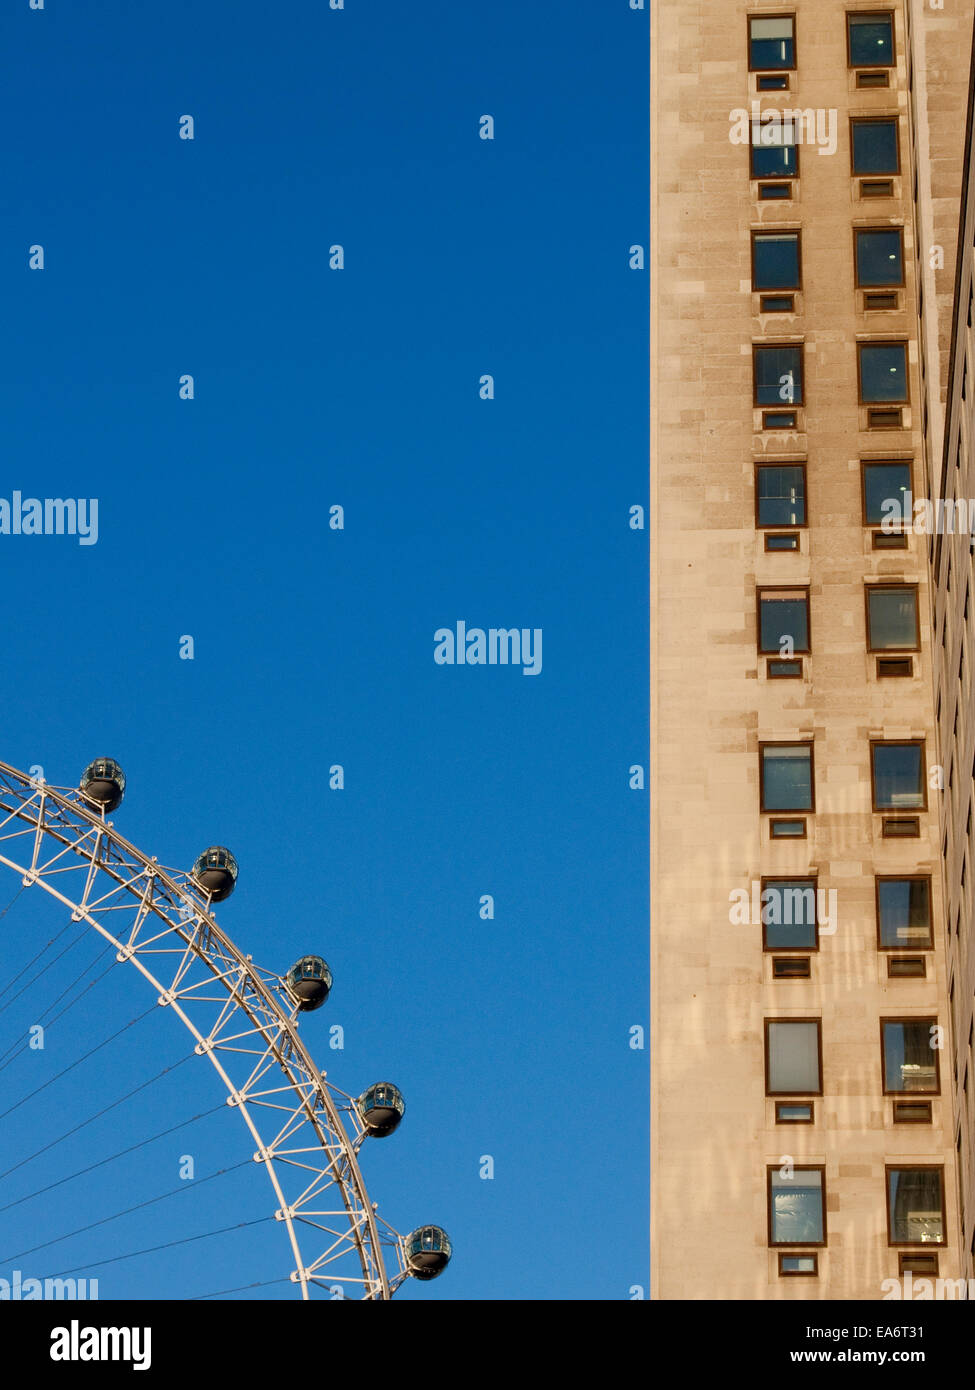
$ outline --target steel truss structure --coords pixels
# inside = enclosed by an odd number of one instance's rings
[[[256,966],[217,925],[207,894],[188,873],[166,869],[119,835],[101,810],[75,789],[51,787],[0,761],[0,863],[20,875],[25,887],[38,886],[70,910],[72,921],[85,921],[116,950],[117,962],[130,962],[156,993],[158,1005],[172,1010],[193,1037],[196,1055],[207,1057],[227,1089],[227,1104],[238,1111],[254,1142],[254,1160],[265,1168],[277,1202],[275,1217],[286,1229],[295,1265],[290,1277],[307,1301],[316,1286],[343,1298],[349,1285],[365,1299],[387,1300],[409,1275],[403,1237],[379,1217],[367,1194],[357,1157],[366,1133],[352,1097],[333,1085],[314,1064],[297,1029],[298,1007],[281,976]]]

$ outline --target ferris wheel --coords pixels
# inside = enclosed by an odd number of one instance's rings
[[[205,849],[188,872],[168,869],[121,837],[108,817],[121,804],[125,789],[124,771],[113,759],[101,758],[88,765],[77,789],[53,787],[0,761],[0,864],[20,877],[22,889],[40,888],[115,949],[115,961],[132,965],[155,996],[189,1031],[195,1055],[208,1059],[226,1090],[226,1105],[239,1113],[253,1146],[253,1162],[264,1168],[273,1193],[274,1219],[282,1225],[294,1263],[289,1277],[303,1299],[349,1286],[362,1299],[387,1300],[410,1276],[424,1282],[438,1276],[451,1260],[451,1242],[441,1226],[422,1226],[403,1237],[381,1217],[367,1193],[358,1160],[365,1141],[391,1136],[405,1112],[403,1097],[391,1082],[378,1082],[356,1097],[341,1090],[315,1065],[299,1033],[299,1018],[327,1002],[333,974],[322,956],[307,954],[282,975],[255,965],[216,922],[212,906],[231,896],[239,874],[235,857],[222,845]]]

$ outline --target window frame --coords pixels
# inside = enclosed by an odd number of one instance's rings
[[[765,226],[758,228],[752,228],[750,236],[750,260],[752,293],[766,295],[785,295],[801,293],[803,289],[801,234],[801,227],[775,226]],[[796,245],[796,283],[788,286],[778,286],[758,285],[756,278],[756,244],[759,239],[771,239],[778,237],[794,237]]]
[[[784,458],[773,462],[768,459],[756,460],[753,467],[754,483],[754,503],[755,527],[757,531],[791,531],[808,528],[809,500],[807,458],[795,459]],[[804,511],[805,519],[801,522],[765,523],[761,521],[760,508],[759,474],[765,468],[800,468],[802,472]]]
[[[888,1247],[898,1249],[918,1247],[924,1250],[945,1248],[948,1243],[946,1199],[945,1165],[918,1163],[909,1160],[899,1163],[885,1164],[884,1174],[885,1186],[885,1203],[887,1226]],[[890,1172],[935,1171],[940,1173],[940,1189],[942,1232],[940,1241],[922,1241],[918,1240],[898,1241],[893,1240],[893,1228],[891,1206]]]
[[[881,528],[882,521],[869,521],[867,515],[866,469],[871,466],[884,466],[901,465],[907,467],[910,493],[913,502],[914,494],[914,456],[898,458],[896,457],[860,458],[861,510],[862,527],[874,530]],[[900,532],[890,534],[906,533],[903,523]],[[913,525],[913,509],[910,520]]]
[[[847,48],[847,67],[855,71],[862,70],[889,70],[897,68],[897,30],[894,10],[879,9],[870,11],[847,11],[846,16]],[[870,63],[854,62],[852,55],[852,27],[850,21],[856,18],[879,18],[881,17],[889,18],[891,27],[891,45],[892,57],[890,62],[878,63]]]
[[[908,1016],[900,1015],[894,1016],[882,1015],[880,1019],[880,1051],[882,1090],[883,1095],[900,1099],[905,1097],[925,1099],[941,1095],[940,1048],[930,1048],[934,1056],[935,1074],[935,1084],[933,1089],[915,1090],[895,1090],[888,1088],[885,1043],[885,1025],[913,1023],[939,1026],[938,1017],[928,1015]]]
[[[909,952],[915,955],[924,951],[934,950],[934,918],[931,874],[916,873],[918,874],[875,874],[875,906],[877,950],[883,952]],[[881,882],[926,882],[928,887],[928,936],[926,946],[914,941],[907,943],[891,945],[884,944],[883,939],[880,900],[880,886]]]
[[[779,1163],[766,1165],[767,1180],[766,1187],[767,1225],[768,1245],[771,1250],[787,1250],[822,1249],[828,1245],[828,1212],[826,1170],[826,1164],[804,1163],[793,1164],[795,1173],[818,1171],[822,1174],[820,1189],[821,1197],[822,1239],[818,1241],[773,1241],[774,1227],[772,1197],[772,1174],[779,1172],[783,1165]],[[944,1186],[942,1179],[942,1191]]]
[[[902,172],[902,158],[900,124],[900,115],[898,114],[869,116],[858,115],[849,117],[850,156],[851,160],[851,179],[882,179],[900,177]],[[879,124],[890,124],[893,122],[895,129],[896,166],[893,170],[871,171],[860,171],[855,168],[855,154],[853,130],[856,125]]]
[[[818,875],[797,875],[763,875],[760,879],[760,906],[765,907],[762,901],[766,888],[781,883],[794,883],[806,878],[811,882],[814,895],[814,928],[815,944],[811,946],[769,946],[768,941],[768,927],[773,924],[766,922],[763,915],[761,924],[762,928],[763,954],[777,954],[796,955],[820,952],[820,936],[818,916]]]
[[[868,582],[864,584],[865,611],[865,631],[866,649],[868,653],[884,655],[903,652],[912,653],[920,652],[921,637],[920,622],[919,584],[914,581],[881,580],[876,582]],[[871,592],[884,590],[912,590],[914,594],[915,632],[915,642],[913,646],[896,646],[874,647],[872,643],[870,609]]]
[[[756,173],[754,162],[754,149],[759,148],[776,148],[776,146],[756,146],[753,139],[753,133],[756,122],[749,117],[749,180],[756,182],[791,182],[800,177],[801,144],[797,141],[790,145],[777,148],[788,148],[794,151],[795,161],[795,167],[793,172],[767,174]],[[795,138],[795,123],[793,123],[793,133]]]
[[[896,739],[870,738],[871,801],[873,814],[896,816],[900,815],[916,817],[928,811],[928,801],[926,739]],[[896,747],[921,747],[920,778],[922,800],[922,804],[906,807],[878,806],[877,801],[876,776],[874,750],[877,746]]]
[[[901,410],[911,406],[911,364],[909,354],[909,340],[904,338],[885,338],[881,339],[860,339],[856,341],[858,403],[860,407],[867,409]],[[892,348],[901,347],[904,353],[904,380],[905,394],[902,399],[866,400],[863,393],[862,353],[864,348]]]
[[[802,1016],[790,1017],[770,1016],[763,1019],[764,1067],[765,1095],[771,1099],[796,1098],[800,1099],[822,1097],[824,1093],[823,1071],[822,1016]],[[803,1090],[789,1089],[775,1092],[770,1089],[770,1066],[769,1027],[775,1024],[817,1024],[817,1060],[819,1080],[819,1088],[815,1090]]]
[[[906,268],[905,259],[904,228],[902,224],[891,225],[873,224],[866,225],[854,225],[853,230],[853,260],[855,289],[869,291],[888,290],[892,292],[898,289],[906,288]],[[858,234],[872,232],[897,232],[899,237],[900,269],[900,280],[887,282],[883,284],[866,284],[860,280],[858,249]]]
[[[811,654],[810,585],[799,585],[756,585],[756,619],[757,623],[756,636],[758,656],[780,658],[780,649],[769,650],[762,647],[762,604],[764,596],[778,593],[803,594],[806,612],[806,646],[793,648],[795,657]]]
[[[764,342],[752,342],[753,409],[765,412],[783,411],[796,413],[806,407],[805,339],[798,341],[786,341],[776,340]],[[792,402],[780,400],[776,403],[763,403],[758,400],[758,383],[757,366],[758,354],[760,350],[785,348],[796,349],[799,355],[800,399]]]
[[[752,12],[746,15],[746,36],[748,59],[748,73],[794,72],[797,70],[798,58],[797,27],[797,15],[795,11],[785,11],[770,14]],[[773,19],[790,19],[792,23],[792,36],[793,58],[792,64],[787,67],[777,67],[771,68],[766,65],[754,66],[752,62],[752,41],[751,24],[752,20],[771,20]]]
[[[760,813],[779,820],[796,820],[815,813],[815,739],[796,738],[794,739],[759,740],[758,748],[759,760],[759,779]],[[776,747],[782,748],[803,746],[809,748],[810,790],[810,806],[803,808],[768,808],[765,803],[764,749]]]

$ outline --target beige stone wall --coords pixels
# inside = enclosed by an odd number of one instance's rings
[[[652,1078],[653,1294],[662,1298],[874,1299],[897,1270],[897,1254],[887,1246],[884,1163],[945,1163],[949,1245],[941,1254],[941,1274],[958,1273],[957,1206],[950,1087],[935,1101],[933,1126],[894,1126],[881,1081],[879,1022],[881,1015],[947,1015],[937,799],[931,792],[920,839],[885,842],[871,804],[869,738],[925,736],[929,765],[936,760],[927,556],[919,536],[907,551],[875,552],[861,523],[859,459],[913,453],[916,493],[923,493],[922,415],[906,27],[902,4],[897,9],[898,64],[889,90],[857,91],[846,65],[845,12],[879,6],[830,0],[798,0],[798,70],[790,92],[757,94],[747,70],[746,16],[788,9],[733,0],[657,0],[653,32],[652,477]],[[814,873],[838,898],[839,926],[813,957],[811,981],[773,981],[758,925],[732,926],[728,896],[761,876]],[[796,201],[759,203],[748,180],[748,149],[729,142],[729,113],[757,99],[767,108],[808,107],[837,111],[838,148],[833,156],[802,148]],[[785,1157],[826,1166],[828,1237],[817,1280],[779,1278],[767,1241],[765,1174]],[[812,1126],[777,1126],[764,1085],[763,1018],[821,1016],[825,1091]],[[874,873],[933,873],[936,951],[929,953],[927,979],[890,980],[876,944]],[[817,810],[805,842],[772,842],[759,808],[758,741],[815,737]],[[922,648],[910,679],[878,680],[865,642],[864,583],[880,577],[912,580],[920,587]],[[801,681],[769,682],[757,650],[755,589],[762,584],[810,585],[812,647]],[[762,433],[752,402],[751,344],[795,338],[805,342],[806,397],[801,434]],[[807,459],[809,522],[798,553],[767,554],[754,523],[754,463],[783,457]],[[890,335],[911,341],[911,404],[900,431],[867,431],[857,394],[856,340]],[[794,315],[759,315],[750,287],[750,229],[779,226],[802,230],[803,289]],[[899,310],[866,315],[853,284],[853,226],[903,223],[907,282]],[[903,168],[892,199],[860,201],[850,175],[849,114],[898,114]]]

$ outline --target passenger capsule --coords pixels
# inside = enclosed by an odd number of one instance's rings
[[[374,1137],[384,1137],[392,1134],[399,1124],[405,1112],[405,1103],[399,1089],[390,1083],[377,1083],[366,1090],[355,1102],[358,1111],[368,1135]]]
[[[405,1245],[407,1265],[410,1274],[421,1280],[429,1280],[438,1276],[447,1266],[451,1257],[452,1249],[448,1235],[442,1228],[435,1226],[425,1226],[414,1231],[406,1238]]]
[[[202,853],[193,865],[192,876],[213,902],[221,902],[230,896],[234,889],[238,875],[238,864],[231,852],[223,846],[211,846]]]
[[[298,961],[289,971],[285,977],[287,987],[298,1003],[299,1009],[303,1011],[312,1011],[322,1006],[328,998],[333,982],[332,974],[328,965],[321,956],[309,955]]]
[[[119,764],[112,759],[100,758],[89,764],[81,778],[80,791],[106,811],[112,811],[118,807],[123,799],[125,787],[125,776]]]

